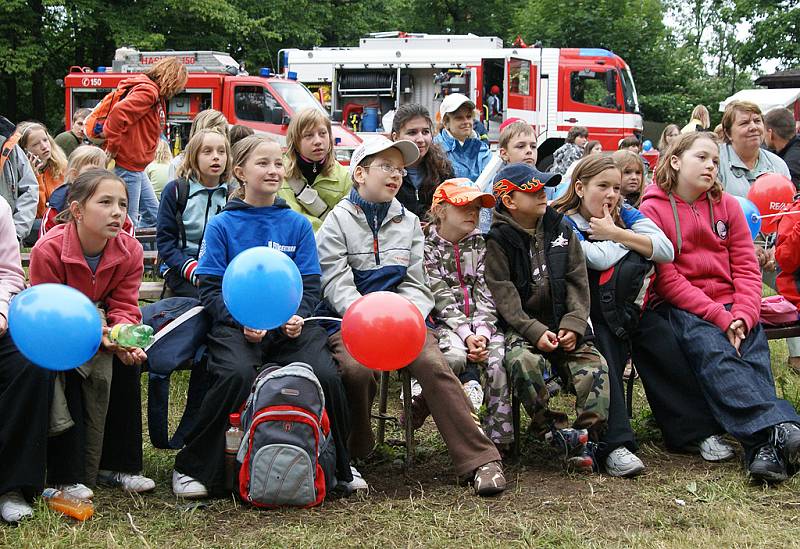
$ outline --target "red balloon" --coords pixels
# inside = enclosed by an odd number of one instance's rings
[[[400,369],[408,365],[418,357],[423,348],[427,335],[427,331],[423,317],[417,307],[405,298],[395,293],[380,291],[362,296],[349,307],[342,320],[341,328],[343,343],[348,351],[358,362],[371,369],[388,371]]]
[[[748,192],[747,198],[756,205],[761,215],[768,215],[786,211],[793,202],[796,191],[795,187],[791,180],[782,175],[774,173],[765,173],[757,178]],[[781,216],[762,219],[761,229],[762,233],[771,233],[777,231],[777,224]]]

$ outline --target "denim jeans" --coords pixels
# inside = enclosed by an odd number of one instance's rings
[[[152,185],[145,172],[135,172],[116,167],[114,171],[126,183],[128,194],[128,213],[136,228],[149,227],[155,227],[159,207],[159,203]]]

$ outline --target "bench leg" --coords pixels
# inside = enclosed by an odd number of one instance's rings
[[[407,470],[413,467],[414,459],[414,448],[415,444],[414,435],[414,431],[411,419],[411,404],[412,400],[411,393],[411,375],[407,368],[403,368],[400,373],[403,385],[404,398],[403,405],[404,417],[406,418],[405,425],[405,438],[406,454],[405,465]]]
[[[380,374],[379,389],[379,400],[377,420],[378,420],[377,439],[377,444],[382,444],[385,442],[386,420],[386,416],[388,396],[389,372],[383,370]]]

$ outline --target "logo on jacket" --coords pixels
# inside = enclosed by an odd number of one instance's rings
[[[559,236],[554,239],[551,243],[551,247],[566,247],[568,244],[568,240],[564,237],[563,233],[560,233]]]
[[[283,245],[276,242],[270,240],[267,244],[268,247],[278,250],[285,253],[294,253],[296,250],[296,246],[292,245]]]
[[[715,231],[719,238],[723,239],[723,240],[727,239],[728,233],[728,227],[726,223],[722,220],[718,220],[715,227]]]

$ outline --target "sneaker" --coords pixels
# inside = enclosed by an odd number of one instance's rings
[[[11,523],[15,523],[25,518],[32,516],[33,512],[32,508],[24,498],[21,492],[17,490],[13,490],[4,494],[0,495],[0,516],[6,522]]]
[[[412,377],[411,380],[411,392],[412,398],[421,395],[422,391],[422,387],[416,379]],[[404,395],[402,387],[401,390],[400,395],[400,399],[401,405],[404,401]]]
[[[462,386],[464,391],[472,405],[473,410],[477,412],[483,404],[484,398],[484,392],[480,383],[474,380],[470,380]]]
[[[142,493],[150,491],[155,488],[155,483],[151,478],[136,474],[121,472],[116,472],[104,470],[99,470],[97,480],[100,485],[119,487],[127,492],[134,493]]]
[[[344,492],[349,495],[357,491],[369,491],[369,486],[359,471],[354,466],[350,466],[351,473],[353,477],[353,480],[349,482],[339,482],[339,484],[343,489]]]
[[[174,494],[179,497],[190,499],[204,498],[208,496],[208,490],[201,482],[187,475],[182,474],[174,470],[172,480],[172,489]]]
[[[410,404],[412,428],[415,430],[420,429],[429,415],[430,415],[430,411],[425,400],[425,396],[421,394],[416,396],[412,397],[411,406]],[[402,411],[399,420],[401,427],[405,427],[406,418]]]
[[[495,495],[504,491],[506,487],[506,483],[501,462],[497,461],[492,461],[476,469],[473,482],[473,487],[476,495],[483,497]]]
[[[710,462],[720,462],[728,460],[735,456],[734,448],[723,439],[722,435],[712,435],[701,441],[697,447],[696,447],[703,459]]]
[[[605,467],[608,474],[615,477],[632,477],[637,475],[644,471],[645,466],[641,460],[633,453],[623,446],[615,449],[605,458]]]
[[[590,447],[590,443],[580,445],[580,446],[574,450],[572,455],[568,456],[565,460],[565,467],[567,471],[581,473],[591,473],[595,471],[595,463],[593,455],[593,451]]]
[[[94,496],[94,492],[89,488],[83,484],[79,483],[68,485],[59,485],[55,486],[56,489],[69,496],[79,500],[91,500]]]
[[[784,422],[774,426],[771,441],[780,456],[786,464],[796,465],[800,464],[800,425],[793,422]]]
[[[749,467],[749,473],[752,478],[759,481],[774,482],[780,482],[786,480],[788,476],[786,469],[776,449],[770,442],[761,446],[757,451]]]
[[[545,434],[545,440],[552,445],[564,453],[566,457],[573,455],[583,447],[589,440],[587,429],[578,429],[568,428],[566,429],[553,429],[549,432]]]

